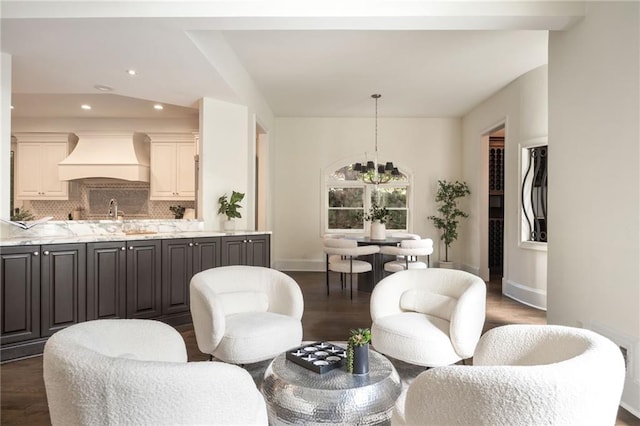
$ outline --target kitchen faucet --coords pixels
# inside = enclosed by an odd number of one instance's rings
[[[108,212],[107,217],[116,220],[118,219],[118,204],[116,199],[110,199],[108,207]]]

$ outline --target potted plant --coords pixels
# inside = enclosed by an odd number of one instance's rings
[[[369,328],[359,328],[350,330],[350,336],[347,343],[347,356],[346,360],[347,364],[347,372],[354,374],[367,374],[369,370],[368,353],[372,335]]]
[[[218,198],[219,205],[218,214],[222,214],[226,216],[227,220],[225,224],[225,229],[233,229],[233,219],[240,218],[242,217],[240,212],[238,210],[242,207],[239,203],[244,199],[245,194],[240,192],[232,191],[231,197],[229,199],[226,194]]]
[[[390,213],[386,207],[379,207],[377,203],[374,202],[368,212],[369,213],[360,213],[358,218],[371,223],[371,229],[370,238],[373,240],[385,240],[386,225],[390,217]]]
[[[33,214],[27,209],[20,210],[20,208],[15,208],[14,213],[11,215],[10,220],[13,221],[27,221],[34,220],[35,218]]]
[[[174,214],[174,218],[177,219],[182,219],[184,216],[185,211],[185,207],[178,205],[176,206],[170,206],[170,211]]]
[[[440,267],[451,267],[451,262],[449,262],[448,253],[450,246],[458,237],[457,229],[458,225],[458,218],[463,217],[468,217],[468,214],[459,209],[457,200],[471,193],[466,182],[438,180],[438,190],[436,194],[435,201],[440,204],[437,209],[439,216],[429,216],[428,218],[433,221],[436,228],[442,231],[440,239],[444,242],[445,248],[445,257],[444,262],[440,262]]]

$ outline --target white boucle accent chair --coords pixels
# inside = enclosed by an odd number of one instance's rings
[[[485,319],[486,295],[486,283],[480,278],[467,272],[456,270],[432,268],[401,271],[384,278],[375,287],[371,295],[370,310],[372,321],[372,346],[379,352],[396,359],[412,364],[430,367],[448,365],[473,356],[476,345],[482,332]]]
[[[158,321],[130,319],[104,319],[75,324],[56,333],[46,342],[43,358],[43,374],[51,421],[54,426],[94,425],[243,424],[267,424],[266,405],[250,374],[238,366],[217,362],[187,362],[187,354],[183,338],[174,328]]]
[[[524,425],[536,426],[543,425],[614,425],[624,384],[625,368],[620,350],[612,341],[592,331],[564,326],[526,325],[510,325],[494,328],[483,335],[476,349],[472,366],[450,366],[431,369],[419,375],[411,384],[406,393],[399,398],[392,419],[392,425],[472,425],[477,426]]]
[[[253,266],[225,266],[206,270],[194,275],[190,283],[190,307],[197,344],[200,351],[222,361],[235,364],[248,364],[270,359],[287,350],[301,344],[303,331],[301,320],[304,308],[303,296],[299,286],[293,278],[275,269]]]

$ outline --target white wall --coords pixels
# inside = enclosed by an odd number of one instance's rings
[[[322,233],[321,215],[323,183],[322,170],[337,160],[363,158],[366,152],[372,153],[374,142],[374,118],[277,118],[273,138],[269,140],[272,144],[272,182],[273,250],[274,267],[285,270],[324,270],[324,257],[320,238]],[[414,212],[412,230],[437,242],[439,236],[427,217],[435,212],[434,198],[438,179],[460,179],[461,123],[459,119],[449,118],[388,118],[380,117],[378,142],[379,148],[379,160],[389,160],[412,171],[414,176]],[[438,243],[432,259],[438,259],[440,247]],[[455,243],[452,257],[457,256]]]
[[[537,307],[546,308],[546,284],[547,252],[521,247],[519,225],[520,217],[520,173],[519,166],[520,144],[547,136],[547,66],[542,66],[525,74],[479,105],[463,119],[463,162],[464,178],[470,185],[472,192],[470,199],[470,217],[463,222],[464,233],[467,237],[464,256],[465,268],[488,279],[487,258],[487,165],[488,157],[486,141],[482,144],[482,136],[498,124],[505,122],[505,177],[503,294]],[[554,177],[550,176],[550,184],[554,185]],[[552,157],[554,147],[550,147]]]
[[[248,172],[253,166],[248,164],[248,152],[250,140],[248,122],[248,110],[246,106],[220,101],[209,98],[202,98],[200,105],[200,181],[198,197],[198,217],[203,219],[207,230],[218,230],[223,229],[223,222],[226,218],[222,215],[217,214],[219,197],[225,194],[229,197],[233,190],[247,194],[247,189],[249,185]],[[249,214],[246,208],[246,201],[242,201],[241,219],[236,219],[236,229],[247,229],[247,222]]]
[[[640,142],[640,67],[640,5],[635,2],[588,2],[586,18],[568,31],[551,33],[549,49],[549,141],[550,147],[548,309],[547,322],[594,329],[629,349],[629,360],[623,405],[640,418]]]
[[[11,112],[10,108],[11,104],[11,69],[12,59],[11,55],[4,53],[0,53],[0,153],[8,153],[4,155],[0,155],[0,218],[9,219],[10,215],[10,157],[8,154],[11,149],[11,129],[10,122]]]

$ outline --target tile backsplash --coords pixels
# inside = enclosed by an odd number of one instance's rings
[[[109,199],[114,198],[118,200],[119,209],[124,212],[125,218],[140,219],[173,219],[174,215],[170,210],[171,206],[179,205],[188,208],[194,208],[195,201],[157,201],[149,200],[149,183],[118,180],[84,180],[73,183],[75,187],[69,200],[32,200],[22,202],[22,209],[28,209],[37,218],[51,216],[56,220],[67,220],[70,214],[76,209],[80,209],[80,220],[99,220],[107,217]],[[20,201],[15,205],[20,208]]]

